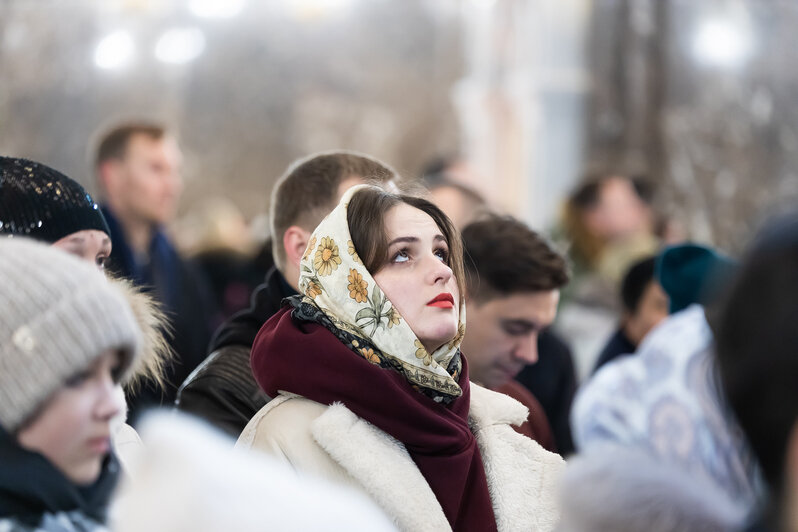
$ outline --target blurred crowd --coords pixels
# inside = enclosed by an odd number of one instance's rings
[[[533,228],[499,210],[470,185],[474,179],[464,158],[440,158],[412,177],[366,154],[341,150],[311,154],[290,164],[271,192],[268,216],[251,222],[226,198],[209,199],[177,221],[182,185],[182,153],[175,134],[157,124],[130,122],[104,131],[93,151],[97,202],[77,181],[39,162],[7,156],[0,163],[0,317],[0,531],[267,530],[549,530],[576,531],[797,530],[798,360],[795,356],[798,285],[798,213],[767,222],[741,257],[732,257],[708,242],[691,242],[684,228],[661,209],[656,183],[611,169],[585,175],[567,198],[556,228]]]

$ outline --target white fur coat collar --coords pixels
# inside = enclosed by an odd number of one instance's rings
[[[527,409],[515,400],[472,384],[469,423],[479,445],[499,531],[548,531],[555,527],[559,514],[557,502],[558,482],[564,463],[560,456],[546,451],[532,440],[515,432],[508,424],[521,424],[527,417]],[[328,407],[310,424],[312,438],[327,454],[353,477],[402,530],[423,531],[450,530],[450,526],[433,492],[401,443],[386,433],[358,417],[343,405],[338,403]],[[256,417],[264,415],[274,407],[297,396],[284,395],[272,400]],[[238,443],[247,445],[248,435],[246,429]]]

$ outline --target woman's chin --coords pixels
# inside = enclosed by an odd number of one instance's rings
[[[88,486],[96,482],[100,475],[102,466],[102,463],[100,459],[94,460],[87,460],[87,462],[71,469],[64,471],[65,475],[70,481],[79,486]]]
[[[439,331],[439,334],[431,335],[425,339],[420,339],[428,353],[433,353],[445,345],[452,341],[457,333],[457,326],[456,325],[450,331],[448,327],[445,331]]]

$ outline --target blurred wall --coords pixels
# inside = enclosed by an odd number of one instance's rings
[[[0,153],[39,159],[94,188],[88,156],[94,132],[119,118],[140,117],[164,121],[178,131],[186,158],[184,210],[204,196],[222,194],[234,200],[248,216],[266,209],[271,185],[293,159],[322,149],[347,148],[375,154],[412,178],[431,156],[459,150],[458,121],[450,99],[451,85],[462,76],[461,28],[457,2],[334,0],[225,0],[218,5],[241,4],[240,12],[229,18],[204,18],[191,9],[209,2],[182,0],[4,0],[0,4]],[[181,64],[160,62],[153,54],[160,38],[169,28],[199,30],[205,47],[195,59]],[[98,67],[97,46],[105,36],[126,31],[136,49],[126,64],[114,68]],[[125,47],[105,59],[113,63]]]
[[[503,209],[540,228],[552,225],[563,197],[587,167],[647,174],[662,185],[662,200],[693,237],[733,251],[741,247],[764,213],[794,205],[798,197],[798,117],[793,109],[798,3],[749,0],[403,0],[224,0],[7,0],[0,2],[0,153],[30,157],[54,165],[94,189],[88,157],[93,133],[120,116],[163,120],[178,131],[187,157],[184,210],[206,196],[228,195],[249,217],[266,209],[270,187],[289,162],[312,151],[342,147],[373,153],[413,178],[434,155],[460,153],[476,168],[472,184]],[[154,52],[166,30],[195,30],[205,42],[201,53],[192,61],[165,63]],[[126,31],[134,49],[129,61],[118,68],[100,68],[96,53],[104,37]],[[198,6],[240,7],[230,18],[199,16]]]
[[[471,184],[502,209],[519,217],[538,230],[545,229],[556,223],[562,199],[574,185],[582,170],[585,135],[585,109],[589,88],[590,73],[587,67],[585,41],[591,13],[591,0],[471,0],[464,3],[463,15],[465,34],[466,73],[455,88],[454,95],[463,132],[463,151],[478,171]]]

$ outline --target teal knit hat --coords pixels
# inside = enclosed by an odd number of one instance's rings
[[[658,257],[656,265],[656,275],[659,282],[670,298],[670,314],[678,312],[695,303],[706,304],[714,300],[729,279],[737,266],[737,262],[730,258],[717,252],[711,248],[696,244],[689,243],[667,247]]]

